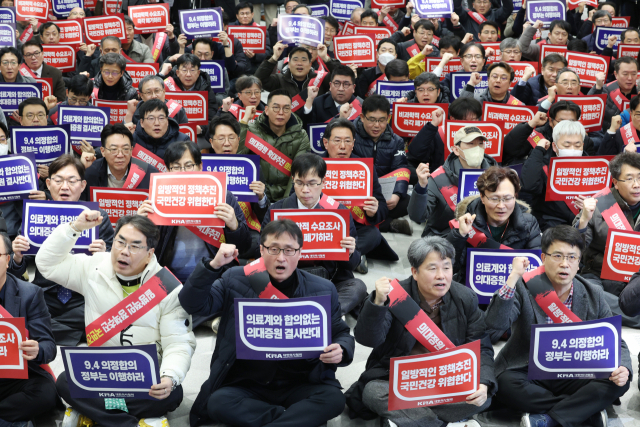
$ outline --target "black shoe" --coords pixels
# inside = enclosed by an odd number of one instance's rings
[[[606,410],[603,410],[590,416],[588,420],[587,419],[587,424],[591,425],[593,427],[607,427],[608,423],[608,416]]]
[[[368,265],[367,260],[365,255],[362,255],[361,257],[361,261],[355,271],[361,274],[367,274],[368,272]]]
[[[393,219],[390,224],[390,228],[391,232],[404,234],[410,236],[412,235],[412,227],[406,219]]]

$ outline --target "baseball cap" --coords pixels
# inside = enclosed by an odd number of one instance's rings
[[[489,140],[482,134],[482,133],[478,127],[474,126],[466,126],[456,132],[454,139],[454,145],[458,145],[461,142],[471,142],[477,138],[481,138],[485,141]]]

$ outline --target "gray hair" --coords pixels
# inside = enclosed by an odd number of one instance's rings
[[[580,135],[584,143],[584,141],[586,134],[584,127],[579,121],[564,120],[559,123],[553,128],[553,141],[557,142],[561,136]]]
[[[411,267],[418,269],[423,264],[425,260],[431,252],[437,252],[442,260],[447,259],[453,260],[455,256],[455,251],[454,247],[450,242],[443,238],[438,236],[430,236],[415,240],[410,244],[407,255]]]
[[[564,67],[558,71],[556,80],[558,81],[561,74],[562,74],[566,72],[570,72],[574,74],[577,77],[578,81],[579,82],[580,82],[580,78],[578,74],[572,69],[567,67]]]
[[[107,53],[109,54],[102,55],[99,60],[99,67],[101,71],[104,65],[112,65],[114,64],[118,66],[123,73],[126,69],[126,61],[122,55],[118,53]]]
[[[100,46],[101,48],[104,47],[104,42],[109,41],[116,42],[121,48],[122,44],[122,43],[120,39],[114,36],[105,36],[100,42]]]
[[[363,12],[367,9],[361,7],[358,7],[354,8],[350,16],[351,20],[353,20],[354,14],[358,12]]]
[[[597,10],[594,14],[592,20],[593,24],[594,22],[594,25],[596,20],[604,17],[608,18],[609,21],[612,22],[612,16],[608,11],[602,10]]]
[[[237,92],[240,92],[246,89],[250,89],[253,85],[257,85],[262,91],[262,84],[261,80],[253,75],[245,75],[238,78],[235,83]]]
[[[164,89],[164,82],[161,77],[160,77],[156,75],[146,75],[139,83],[139,84],[138,88],[141,93],[143,90],[144,85],[152,81],[157,81],[162,89],[163,87]]]
[[[518,40],[514,38],[505,38],[500,44],[500,51],[502,51],[506,49],[511,49],[516,48],[518,44]]]
[[[414,80],[414,88],[416,89],[422,85],[426,83],[432,83],[436,89],[440,89],[440,78],[433,73],[427,72],[423,72],[417,76]]]

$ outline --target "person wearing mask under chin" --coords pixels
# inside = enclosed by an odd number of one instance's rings
[[[574,157],[589,156],[584,150],[584,142],[586,133],[583,125],[579,121],[564,120],[556,125],[553,129],[553,143],[546,139],[540,139],[529,155],[523,166],[521,174],[522,192],[521,196],[525,197],[532,202],[532,211],[538,222],[542,231],[558,225],[571,225],[575,215],[568,204],[575,202],[553,201],[545,201],[545,197],[548,177],[546,171],[552,157]],[[577,208],[582,208],[581,199],[577,199],[576,204]]]
[[[388,63],[397,58],[398,44],[390,38],[386,38],[378,41],[376,56],[377,63],[376,67],[372,67],[358,72],[355,94],[360,97],[364,98],[374,93],[376,89],[376,81],[385,79],[385,68]]]

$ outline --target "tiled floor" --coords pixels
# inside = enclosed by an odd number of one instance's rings
[[[209,365],[215,342],[215,337],[211,331],[202,327],[196,330],[197,348],[188,374],[184,383],[185,396],[182,405],[174,412],[168,415],[171,427],[188,427],[188,411],[196,397],[201,385],[209,374]],[[365,276],[357,274],[367,285],[369,292],[374,289],[375,280],[383,276],[392,277],[400,279],[405,278],[410,274],[410,267],[405,253],[412,240],[420,237],[422,227],[412,222],[415,231],[412,237],[394,234],[385,235],[390,244],[401,257],[401,261],[393,263],[369,260],[369,273]],[[637,379],[634,375],[630,391],[623,397],[621,406],[609,408],[610,427],[640,427],[640,396]],[[356,344],[355,359],[349,367],[338,369],[337,376],[346,390],[359,376],[363,372],[370,349]],[[489,426],[519,426],[519,419],[510,414],[498,413],[491,413],[481,416],[481,424]],[[634,372],[638,373],[638,363],[637,356],[640,350],[640,331],[623,327],[623,336],[629,346],[634,362]],[[327,427],[378,427],[378,421],[350,420],[345,411],[342,415],[330,421]],[[39,423],[37,427],[60,427],[63,413],[58,413]],[[53,362],[52,366],[56,374],[64,370],[59,351],[58,358]],[[349,317],[347,319],[351,327],[355,326],[355,321]]]

